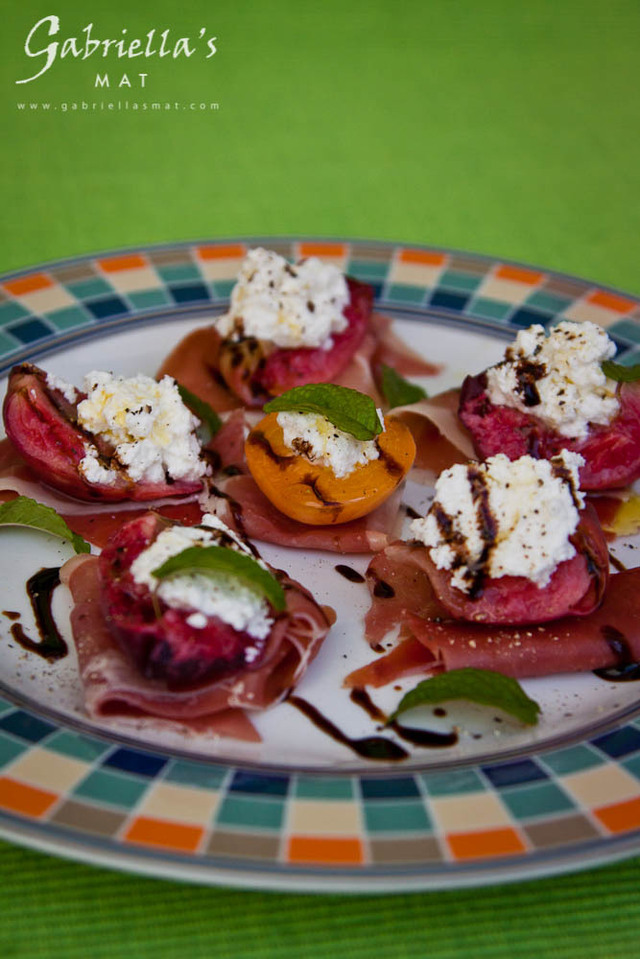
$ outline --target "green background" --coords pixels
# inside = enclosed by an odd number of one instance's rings
[[[27,2],[5,7],[2,30],[3,170],[5,229],[0,250],[0,270],[102,249],[198,237],[288,234],[366,237],[437,244],[532,262],[637,291],[635,238],[640,226],[640,136],[638,82],[640,12],[636,0],[535,1],[521,5],[505,0],[475,3],[470,0],[223,0],[217,3],[158,0],[152,6],[118,0]],[[142,37],[151,29],[171,29],[170,37],[195,36],[202,26],[218,37],[218,53],[207,61],[199,51],[189,59],[58,59],[42,78],[18,87],[14,82],[35,70],[22,49],[28,31],[40,17],[54,12],[61,18],[60,39],[78,35],[90,21],[98,38]],[[161,113],[18,111],[16,102],[88,103],[105,99],[220,103],[219,112],[170,111]],[[114,87],[125,67],[133,83],[134,70],[148,71],[145,90]],[[109,67],[110,93],[94,88],[96,73]]]
[[[637,2],[534,0],[522,6],[503,0],[407,0],[236,0],[140,3],[29,1],[4,6],[0,34],[0,88],[2,120],[0,272],[84,253],[186,239],[257,235],[298,235],[375,238],[447,246],[562,270],[640,294],[636,241],[640,226],[640,108],[638,63],[640,8]],[[4,956],[395,956],[509,956],[599,957],[639,954],[638,860],[571,876],[496,888],[381,897],[319,897],[195,887],[111,873],[2,844],[0,954]],[[84,60],[58,59],[42,78],[21,86],[14,82],[37,71],[22,51],[26,35],[37,20],[55,12],[62,22],[58,40],[78,35],[90,20],[98,38],[142,37],[152,29],[195,38],[202,26],[218,38],[215,57]],[[71,103],[220,103],[217,111],[72,110]],[[146,88],[116,88],[123,71],[133,80],[147,71]],[[95,75],[109,69],[111,89],[95,90]]]

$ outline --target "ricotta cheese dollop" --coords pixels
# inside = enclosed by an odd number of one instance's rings
[[[590,423],[607,425],[618,412],[619,404],[616,395],[616,384],[605,376],[600,364],[615,355],[616,347],[603,329],[594,323],[562,321],[547,334],[540,324],[519,332],[514,343],[505,351],[505,360],[487,371],[487,394],[494,405],[505,405],[534,415],[567,438],[580,439],[586,437]]]
[[[269,341],[279,348],[332,348],[332,334],[344,331],[349,324],[343,312],[350,298],[346,279],[337,267],[313,256],[294,265],[274,252],[257,247],[248,253],[241,267],[237,282],[232,291],[229,312],[216,320],[217,329],[223,338],[238,339],[248,337]]]
[[[324,416],[317,414],[285,411],[277,413],[277,421],[283,432],[283,443],[294,452],[305,457],[311,462],[330,468],[337,478],[343,478],[353,472],[357,467],[379,458],[379,450],[375,440],[358,440],[352,435],[339,429]],[[384,427],[382,413],[378,409],[378,415]]]
[[[546,586],[558,564],[573,557],[576,551],[569,539],[578,526],[580,510],[584,504],[584,494],[579,491],[578,470],[584,459],[578,454],[565,450],[551,460],[537,460],[527,455],[511,462],[505,454],[498,454],[481,463],[457,464],[442,472],[436,482],[434,500],[426,517],[412,520],[409,534],[428,548],[432,560],[438,569],[452,570],[452,584],[462,591],[469,593],[480,576],[495,578],[506,576],[526,577],[540,587]]]
[[[211,514],[205,514],[199,527],[172,526],[162,531],[151,545],[140,553],[132,563],[130,570],[135,582],[146,586],[171,608],[191,610],[187,621],[194,629],[204,628],[207,624],[207,617],[217,617],[237,630],[246,632],[255,639],[267,638],[273,624],[266,599],[258,592],[237,578],[222,572],[212,575],[196,573],[177,574],[166,579],[158,580],[152,573],[171,557],[193,546],[223,545],[256,558],[240,538],[217,517]],[[251,658],[250,646],[247,652],[249,662]]]
[[[201,456],[201,447],[195,431],[199,423],[182,401],[175,381],[166,375],[160,382],[142,374],[129,378],[114,376],[111,372],[92,371],[84,379],[84,391],[88,396],[77,405],[78,424],[87,431],[102,438],[114,446],[116,459],[133,481],[164,482],[167,475],[175,480],[198,480],[206,471],[206,465]],[[89,482],[110,484],[116,481],[117,473],[102,464],[97,448],[88,441],[79,468]]]
[[[77,391],[75,387],[59,377],[49,372],[46,375],[46,383],[49,388],[50,389],[59,391],[69,403],[74,403],[77,398]]]

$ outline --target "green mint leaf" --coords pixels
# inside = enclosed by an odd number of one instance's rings
[[[419,683],[415,688],[404,695],[394,713],[388,718],[391,722],[401,713],[418,706],[427,704],[431,705],[451,700],[460,699],[500,709],[527,725],[533,725],[537,723],[540,710],[538,703],[528,697],[515,679],[494,671],[471,668],[463,668],[441,673]]]
[[[227,574],[242,580],[245,584],[262,593],[276,611],[281,612],[286,608],[286,598],[283,588],[275,577],[248,554],[221,546],[189,547],[165,561],[162,565],[153,571],[153,575],[159,579],[177,575],[187,575],[196,573],[214,576],[219,573]]]
[[[0,504],[0,525],[18,525],[40,530],[57,536],[70,542],[76,553],[90,553],[90,545],[80,536],[72,531],[58,513],[52,508],[41,504],[27,496],[19,496],[11,500]]]
[[[627,366],[610,360],[605,360],[601,365],[602,370],[607,377],[618,382],[634,382],[640,379],[640,364]]]
[[[292,411],[322,415],[339,429],[352,435],[359,440],[371,440],[383,430],[374,401],[368,396],[356,390],[332,384],[307,384],[287,391],[265,404],[264,409],[266,413],[285,411]]]
[[[381,387],[384,398],[390,408],[412,404],[427,397],[427,393],[422,387],[407,380],[393,368],[382,363],[381,372]]]
[[[222,420],[214,409],[206,402],[194,394],[181,384],[176,382],[177,387],[181,398],[183,402],[202,422],[209,434],[209,438],[217,433],[222,424]]]

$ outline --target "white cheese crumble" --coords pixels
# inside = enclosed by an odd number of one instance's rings
[[[601,368],[601,363],[615,354],[617,348],[602,328],[593,323],[562,321],[546,335],[542,325],[534,325],[518,333],[515,342],[505,351],[505,361],[487,370],[487,394],[494,405],[505,405],[534,415],[567,438],[581,439],[587,435],[589,423],[607,425],[619,410],[615,382],[607,378]]]
[[[277,413],[277,421],[283,432],[283,443],[294,452],[304,456],[312,462],[330,468],[337,478],[343,478],[353,472],[357,467],[379,458],[379,451],[375,440],[360,441],[350,434],[339,429],[324,416],[316,414],[285,411]],[[384,422],[382,414],[378,409],[378,415],[383,426]]]
[[[249,251],[241,267],[236,285],[232,291],[229,312],[216,320],[217,330],[223,338],[254,337],[259,340],[266,340],[281,348],[332,348],[332,334],[341,332],[349,325],[343,311],[350,298],[346,279],[336,266],[312,257],[291,266],[287,260],[273,252],[258,248]]]
[[[84,378],[84,389],[88,397],[77,405],[78,424],[92,434],[100,436],[114,446],[116,459],[133,481],[164,482],[167,475],[175,480],[197,480],[206,473],[206,464],[200,456],[201,447],[195,431],[199,423],[184,404],[174,380],[166,375],[160,382],[142,374],[129,378],[114,375],[109,372],[93,371]],[[94,483],[115,483],[118,473],[102,465],[96,447],[87,441],[84,456],[78,467],[88,481]]]
[[[77,398],[77,391],[75,387],[56,375],[51,373],[47,373],[46,378],[46,384],[49,389],[53,389],[59,391],[69,403],[74,403]]]
[[[511,462],[504,453],[490,457],[483,463],[457,464],[441,473],[436,482],[434,500],[426,517],[413,520],[410,525],[410,535],[427,546],[436,568],[453,570],[452,584],[463,592],[471,592],[477,577],[484,575],[495,578],[511,575],[525,577],[541,587],[546,586],[558,564],[573,557],[576,550],[569,540],[577,527],[585,495],[578,490],[578,471],[584,460],[580,455],[565,450],[551,460],[537,460],[527,455]]]
[[[194,629],[201,629],[207,625],[207,617],[215,616],[239,631],[245,631],[255,639],[267,638],[273,624],[266,599],[258,592],[232,575],[221,572],[211,576],[197,573],[179,574],[159,581],[152,573],[171,557],[193,546],[219,545],[223,535],[226,542],[234,541],[230,547],[254,557],[246,545],[223,522],[213,515],[205,515],[199,527],[172,526],[162,531],[151,545],[137,556],[130,569],[135,582],[146,586],[170,607],[190,611],[187,621]],[[249,647],[254,652],[249,654],[248,662],[256,656],[255,647]]]

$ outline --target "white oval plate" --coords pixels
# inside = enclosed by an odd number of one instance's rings
[[[135,720],[93,723],[84,713],[74,654],[52,665],[23,649],[12,639],[9,612],[18,614],[27,634],[35,632],[24,582],[39,567],[59,565],[71,552],[57,540],[29,531],[5,529],[0,631],[0,828],[5,836],[80,858],[202,881],[313,889],[401,889],[477,883],[558,871],[636,852],[640,821],[640,729],[636,719],[639,688],[633,683],[607,683],[588,673],[523,683],[542,708],[541,722],[531,731],[489,710],[450,705],[442,718],[425,711],[423,723],[436,732],[459,730],[457,745],[444,749],[413,748],[401,764],[366,761],[318,728],[287,702],[257,717],[261,745],[159,730]],[[259,240],[188,244],[111,254],[51,265],[0,280],[0,349],[4,349],[3,368],[27,358],[75,384],[92,368],[153,374],[178,338],[223,310],[244,248],[262,243],[294,257],[318,252],[375,286],[378,308],[395,316],[397,332],[444,370],[422,382],[432,394],[497,361],[518,327],[562,318],[593,319],[606,325],[629,359],[635,349],[635,300],[582,281],[466,254],[359,242]],[[290,572],[339,613],[337,622],[297,692],[353,739],[376,734],[376,725],[341,685],[346,674],[372,657],[361,631],[369,594],[363,585],[348,582],[334,568],[343,562],[364,573],[368,559],[258,545],[266,560]],[[414,679],[373,691],[372,698],[384,712],[393,708]],[[424,513],[430,490],[409,482],[402,501]],[[635,565],[636,541],[613,544],[614,555],[625,565]],[[68,600],[63,590],[56,591],[55,616],[68,636]]]

